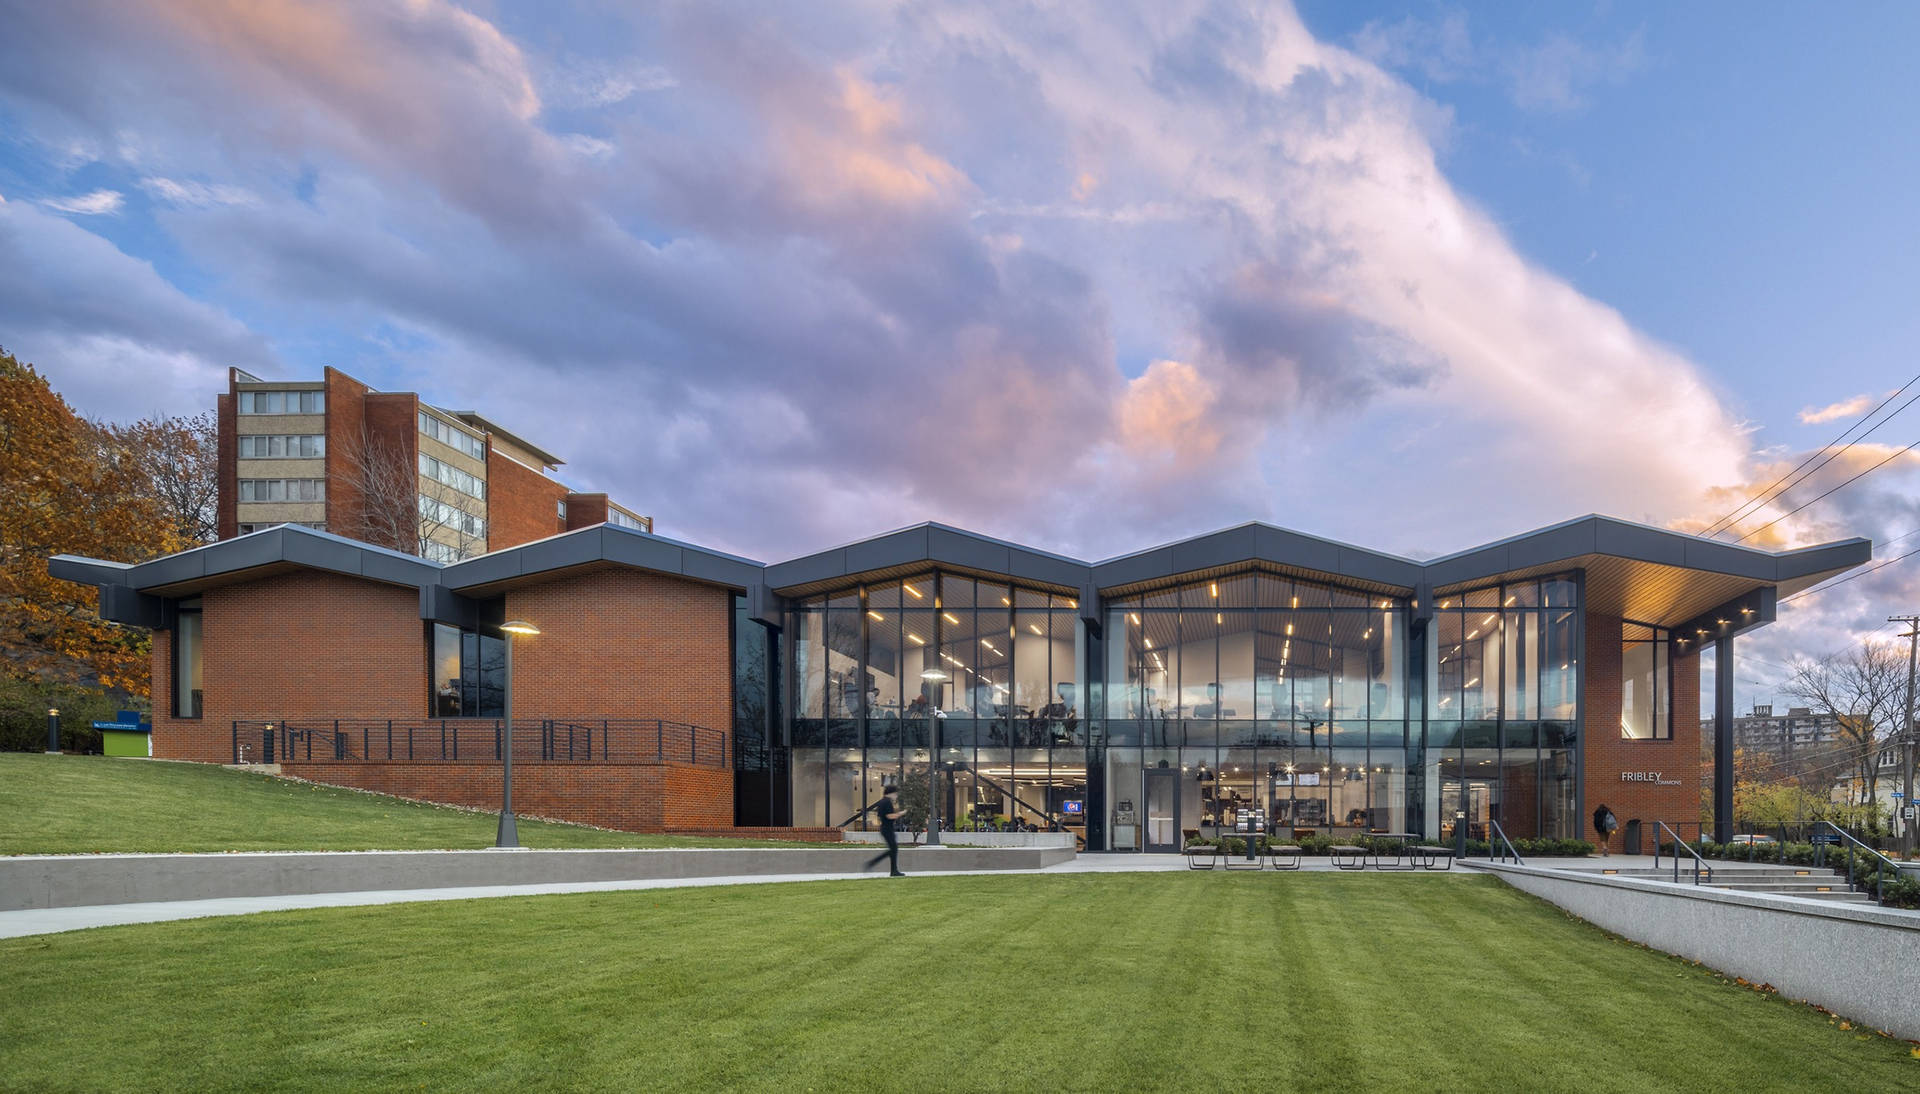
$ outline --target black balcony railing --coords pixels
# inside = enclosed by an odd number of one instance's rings
[[[427,719],[417,720],[357,719],[248,721],[232,722],[233,763],[500,763],[505,724],[500,719]],[[727,769],[733,762],[726,732],[664,719],[514,719],[512,752],[516,762],[587,763],[669,762]]]

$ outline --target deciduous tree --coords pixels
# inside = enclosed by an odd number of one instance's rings
[[[50,555],[70,553],[118,561],[140,561],[184,546],[178,530],[108,435],[79,418],[34,368],[0,351],[0,653],[10,674],[48,678],[97,677],[102,685],[142,695],[149,689],[148,638],[144,631],[104,623],[98,616],[95,589],[57,580],[46,572]]]

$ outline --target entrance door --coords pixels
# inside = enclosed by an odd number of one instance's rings
[[[1145,781],[1144,851],[1176,853],[1181,850],[1180,832],[1178,827],[1180,774],[1176,769],[1147,769]]]

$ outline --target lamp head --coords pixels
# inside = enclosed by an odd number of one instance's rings
[[[60,712],[58,708],[50,707],[47,712],[50,717],[58,716]]]

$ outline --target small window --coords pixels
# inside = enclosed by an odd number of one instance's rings
[[[173,635],[173,715],[180,718],[200,718],[202,711],[203,683],[202,648],[202,600],[195,598],[178,602],[176,606],[176,619]]]

